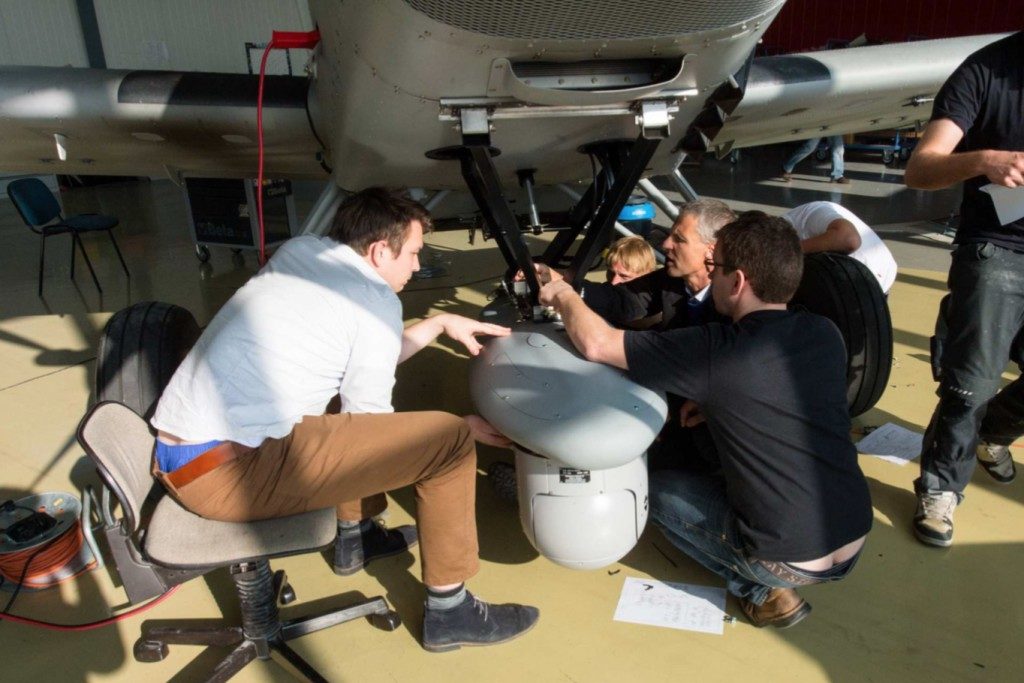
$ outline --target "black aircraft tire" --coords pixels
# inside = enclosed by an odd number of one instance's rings
[[[860,415],[874,406],[884,392],[891,370],[893,342],[892,324],[886,299],[876,279],[869,269],[861,263],[847,256],[827,252],[806,255],[803,279],[792,302],[832,320],[840,330],[847,348],[847,398],[851,416]]]
[[[114,314],[107,323],[100,340],[97,360],[95,394],[97,401],[112,400],[122,402],[147,419],[151,416],[157,400],[176,369],[200,335],[200,328],[190,312],[176,305],[158,302],[139,302]]]

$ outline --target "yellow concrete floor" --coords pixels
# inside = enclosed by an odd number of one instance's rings
[[[423,593],[418,581],[418,552],[381,561],[351,578],[337,578],[319,554],[291,557],[273,564],[287,570],[300,599],[284,613],[342,603],[357,596],[384,595],[405,620],[398,632],[380,632],[361,620],[296,640],[293,646],[332,681],[486,680],[491,681],[826,681],[1015,681],[1024,679],[1024,659],[1018,641],[1024,630],[1024,599],[1016,592],[1024,528],[1020,523],[1024,483],[998,487],[979,470],[957,515],[956,546],[944,551],[920,546],[910,532],[916,463],[902,467],[870,457],[860,459],[875,501],[875,526],[860,564],[845,582],[802,590],[815,609],[807,620],[790,631],[758,630],[745,622],[733,598],[726,609],[738,619],[717,636],[613,622],[612,617],[626,576],[720,586],[721,582],[675,550],[651,528],[620,564],[586,573],[562,568],[539,557],[523,536],[515,509],[497,499],[486,480],[486,465],[509,454],[487,447],[481,450],[478,507],[482,568],[470,587],[489,601],[523,601],[540,606],[542,618],[533,633],[506,645],[432,656],[418,646]],[[97,339],[108,315],[133,301],[157,299],[184,305],[203,323],[255,269],[251,251],[240,260],[217,248],[209,266],[200,266],[192,255],[180,192],[167,182],[154,181],[72,191],[63,195],[70,211],[101,211],[122,216],[117,235],[133,274],[129,288],[105,240],[86,240],[106,293],[99,297],[80,262],[75,283],[68,280],[66,240],[51,239],[43,300],[35,295],[37,244],[7,202],[0,202],[0,396],[0,495],[5,499],[42,491],[75,490],[96,480],[74,438],[74,430],[91,398]],[[173,597],[145,614],[90,633],[56,634],[10,623],[0,624],[0,680],[118,681],[195,679],[195,669],[178,673],[200,654],[200,648],[172,647],[169,658],[157,664],[137,664],[130,653],[141,623],[179,618],[237,619],[230,580],[221,571],[184,584]],[[889,298],[896,338],[891,385],[876,408],[855,420],[855,432],[891,421],[921,432],[935,403],[926,344],[944,286],[943,259],[932,269],[902,269]],[[467,246],[464,232],[434,234],[427,241],[451,256],[450,276],[412,283],[402,297],[409,320],[442,310],[475,316],[505,266],[491,242]],[[430,347],[400,368],[396,398],[397,409],[439,408],[458,413],[471,412],[466,386],[467,357],[444,341]],[[102,619],[126,601],[107,567],[47,591],[20,595],[14,613],[66,623]],[[275,665],[256,662],[236,677],[238,681],[291,680]],[[395,492],[389,523],[412,520],[411,491]]]

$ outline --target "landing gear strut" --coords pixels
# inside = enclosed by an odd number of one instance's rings
[[[644,105],[639,119],[641,130],[636,139],[599,141],[581,147],[579,151],[590,155],[601,165],[593,183],[571,212],[568,228],[559,232],[539,260],[554,266],[561,264],[569,247],[586,228],[586,234],[569,265],[573,273],[572,285],[579,290],[589,267],[609,241],[617,218],[660,143],[668,134],[668,118],[663,107]],[[438,160],[456,160],[460,162],[463,177],[481,212],[490,236],[494,237],[508,266],[503,281],[506,291],[513,293],[522,319],[542,319],[543,313],[538,304],[539,284],[533,266],[533,260],[516,217],[503,191],[493,159],[501,152],[490,145],[489,125],[479,111],[463,111],[461,117],[463,128],[463,144],[429,151],[426,157]],[[533,169],[523,169],[518,174],[532,201]],[[531,224],[536,227],[540,220],[531,200]],[[524,283],[514,283],[516,271],[524,273]]]

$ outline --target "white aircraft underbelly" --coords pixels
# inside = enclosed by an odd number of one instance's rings
[[[376,0],[372,2],[310,0],[310,12],[323,38],[309,60],[310,78],[269,77],[264,107],[265,174],[270,177],[326,179],[328,167],[341,188],[356,189],[374,184],[440,189],[465,187],[458,162],[427,160],[426,151],[462,143],[461,117],[472,111],[502,154],[494,160],[504,185],[515,184],[517,169],[535,169],[537,185],[590,179],[593,167],[578,146],[600,140],[638,137],[637,116],[643,107],[663,106],[670,117],[668,133],[648,165],[646,175],[671,172],[679,159],[679,150],[724,153],[733,147],[914,124],[928,119],[931,98],[956,64],[974,50],[1000,36],[945,39],[754,59],[750,71],[744,70],[756,44],[782,6],[784,0],[518,0]],[[256,176],[256,77],[250,75],[35,67],[0,67],[0,172],[238,177]]]
[[[678,139],[711,90],[739,69],[782,4],[778,0],[722,3],[634,3],[627,12],[622,2],[590,1],[504,3],[518,8],[495,16],[482,14],[479,6],[503,3],[386,1],[371,4],[313,0],[310,7],[324,40],[316,56],[316,121],[325,134],[336,179],[343,188],[379,184],[463,188],[458,164],[432,162],[422,155],[430,149],[460,144],[461,136],[451,111],[463,105],[487,108],[493,118],[492,144],[502,151],[495,163],[507,182],[514,182],[516,168],[536,168],[538,184],[590,177],[590,161],[575,150],[582,144],[601,139],[637,137],[633,102],[642,98],[664,99],[679,108],[671,134]],[[607,72],[636,60],[657,58],[669,65],[685,57],[681,71],[669,67],[664,80],[647,84],[615,83]],[[561,39],[515,37],[528,30],[547,34],[544,12],[561,16],[603,16],[599,24],[574,21]],[[547,80],[515,76],[514,69],[534,64],[575,63]],[[661,173],[670,170],[671,142],[663,144],[651,165]],[[434,14],[478,28],[477,32],[439,21],[413,7],[438,10]],[[630,22],[643,24],[650,35],[640,36]],[[608,70],[594,69],[594,59],[604,60]],[[702,27],[681,33],[681,25]],[[476,23],[469,9],[478,8]]]

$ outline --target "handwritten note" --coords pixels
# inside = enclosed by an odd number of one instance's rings
[[[892,423],[886,423],[873,431],[858,442],[857,449],[862,454],[875,456],[902,466],[919,456],[922,447],[923,435]]]
[[[626,577],[613,620],[620,621],[722,635],[725,612],[726,591],[722,588],[693,585]]]

